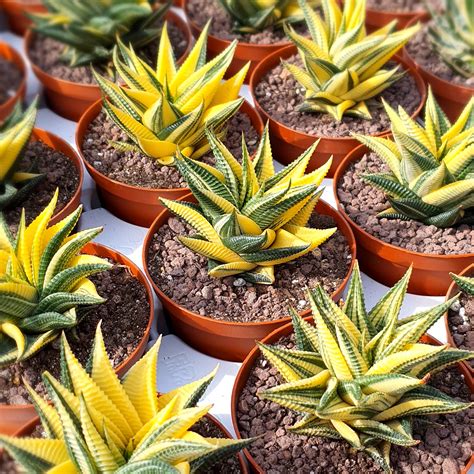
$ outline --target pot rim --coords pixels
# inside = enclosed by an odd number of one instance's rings
[[[227,327],[233,327],[238,326],[244,328],[253,328],[257,326],[263,326],[279,324],[286,324],[290,319],[290,315],[276,319],[267,321],[241,322],[233,322],[213,319],[199,314],[180,305],[164,293],[152,277],[148,267],[148,253],[153,237],[156,232],[162,225],[160,221],[172,215],[166,208],[158,215],[149,229],[145,237],[142,250],[142,259],[144,271],[152,286],[160,300],[164,300],[169,304],[181,310],[187,317],[191,317],[208,323],[210,319],[213,323]],[[341,219],[342,226],[336,225],[346,239],[351,252],[351,262],[347,273],[341,283],[332,294],[335,294],[343,290],[347,285],[352,273],[356,258],[356,244],[355,237],[350,227],[346,221]],[[319,199],[319,203],[337,213],[339,212],[322,199]],[[193,198],[192,192],[177,200],[180,201],[186,201]],[[311,313],[310,308],[298,314],[304,317]]]
[[[146,345],[148,341],[151,328],[154,320],[155,312],[155,306],[152,289],[148,280],[140,268],[126,256],[120,252],[98,242],[90,242],[85,246],[86,254],[94,254],[95,251],[98,256],[106,257],[114,259],[111,255],[117,255],[122,262],[115,260],[116,264],[125,265],[129,269],[133,269],[135,275],[133,275],[144,287],[146,291],[147,297],[150,307],[148,322],[142,337],[134,351],[115,368],[115,373],[119,373],[137,357],[142,348],[146,351]],[[4,410],[12,410],[21,411],[25,409],[34,410],[34,405],[30,403],[22,405],[6,404],[0,403],[0,413]],[[28,425],[34,422],[32,420]]]
[[[260,350],[256,344],[243,362],[236,376],[232,390],[231,401],[231,416],[232,422],[237,439],[243,439],[239,427],[237,413],[236,409],[241,391],[239,386],[246,382],[253,365],[260,354]],[[272,343],[284,336],[292,333],[292,323],[290,322],[275,330],[261,340],[261,343],[267,344]],[[456,364],[459,370],[464,377],[466,384],[471,391],[474,392],[474,382],[468,371],[465,362],[457,362]],[[243,452],[254,471],[260,474],[264,474],[264,472],[255,460],[248,449],[246,447]],[[420,340],[424,340],[433,345],[444,345],[430,334],[424,334]],[[467,473],[467,471],[474,461],[474,453],[470,460],[462,470],[463,473]],[[304,318],[307,322],[314,323],[312,316]]]
[[[375,14],[381,14],[397,16],[401,17],[404,19],[409,19],[414,18],[412,19],[420,21],[421,17],[424,17],[429,12],[425,9],[421,8],[418,10],[411,11],[391,10],[379,10],[374,8],[366,7],[366,11]]]
[[[97,176],[112,185],[124,187],[125,192],[139,191],[144,192],[163,193],[169,191],[182,191],[188,193],[190,192],[189,188],[156,188],[135,186],[112,179],[99,171],[90,164],[83,155],[82,146],[88,126],[99,114],[102,109],[102,99],[99,99],[91,105],[81,117],[77,124],[75,134],[75,143],[81,160],[89,173],[93,177]],[[252,124],[261,138],[264,128],[263,121],[258,113],[248,100],[244,98],[244,100],[239,110],[250,118]]]
[[[308,140],[315,141],[319,139],[335,142],[343,142],[356,140],[351,136],[338,137],[319,135],[313,135],[297,130],[293,129],[272,117],[260,104],[256,95],[255,90],[260,81],[261,77],[279,64],[278,60],[284,59],[292,55],[297,54],[297,49],[296,45],[292,44],[274,52],[258,63],[250,78],[249,89],[256,108],[268,121],[287,133],[293,134]],[[421,97],[420,103],[416,109],[410,116],[415,119],[423,109],[427,96],[427,90],[426,85],[422,78],[416,69],[398,53],[391,59],[403,66],[403,67],[414,79]],[[381,137],[391,133],[389,129],[375,134],[369,136]]]
[[[418,252],[405,249],[386,242],[376,237],[369,233],[351,219],[344,209],[339,199],[338,192],[338,183],[351,163],[359,160],[362,156],[362,152],[369,152],[369,149],[365,145],[361,144],[345,156],[335,172],[333,180],[333,190],[338,210],[350,224],[367,239],[374,243],[385,246],[393,250],[412,257],[421,257],[434,258],[444,260],[474,258],[474,253],[442,255]]]
[[[27,69],[26,64],[21,54],[11,45],[5,41],[0,41],[0,57],[1,57],[14,64],[20,71],[22,77],[15,91],[14,95],[9,98],[4,102],[0,104],[0,110],[6,110],[14,106],[16,102],[20,100],[25,95],[27,83]],[[11,56],[10,58],[5,55],[7,53]],[[5,53],[1,51],[5,49]]]
[[[30,49],[35,33],[30,26],[25,33],[23,42],[24,48],[24,52],[36,76],[43,82],[43,78],[50,81],[70,87],[79,87],[90,92],[92,91],[99,90],[99,86],[96,84],[90,84],[75,82],[54,76],[45,71],[31,59]],[[187,45],[183,55],[179,58],[178,62],[182,61],[187,56],[191,49],[192,45],[192,35],[188,25],[186,23],[177,13],[170,9],[166,15],[166,21],[176,24],[186,37]]]

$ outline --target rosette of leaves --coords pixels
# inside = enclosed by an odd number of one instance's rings
[[[446,345],[435,346],[418,342],[429,327],[440,318],[458,296],[433,308],[399,320],[399,314],[407,288],[411,270],[368,312],[366,309],[359,268],[356,264],[346,302],[340,307],[319,287],[308,292],[313,313],[314,325],[304,320],[294,311],[292,315],[296,347],[291,349],[257,343],[263,354],[278,370],[283,380],[281,384],[261,392],[259,396],[306,415],[290,429],[294,433],[309,436],[319,436],[345,440],[355,449],[364,451],[383,467],[385,471],[390,472],[390,449],[392,445],[413,446],[420,442],[411,436],[415,418],[433,414],[452,413],[468,408],[471,404],[455,400],[426,383],[430,374],[458,361],[474,357],[474,353],[450,348]]]
[[[66,45],[62,58],[72,67],[101,63],[107,63],[119,38],[127,44],[132,44],[137,48],[144,47],[156,38],[160,33],[160,29],[157,25],[165,15],[171,5],[171,0],[167,0],[155,8],[156,1],[151,0],[45,0],[42,2],[48,11],[44,13],[30,14],[33,24],[33,30],[43,35],[54,39]]]
[[[299,0],[310,35],[310,39],[295,32],[291,26],[286,27],[287,35],[297,46],[304,68],[284,61],[284,65],[294,76],[305,91],[305,100],[301,106],[301,111],[329,113],[339,122],[344,115],[370,119],[371,115],[366,102],[378,95],[402,77],[403,73],[399,71],[399,67],[383,68],[386,64],[405,44],[419,28],[419,24],[400,31],[396,31],[396,20],[368,35],[365,28],[365,0],[346,0],[342,12],[336,0],[322,0],[324,20],[303,0]]]
[[[470,0],[445,0],[441,9],[432,8],[428,1],[427,3],[432,19],[428,32],[434,49],[448,66],[456,73],[467,78],[474,76],[474,3]]]
[[[451,123],[439,106],[430,89],[425,110],[425,123],[423,127],[413,119],[400,106],[397,114],[388,104],[384,104],[391,121],[392,132],[394,139],[363,136],[357,135],[356,138],[376,153],[389,167],[389,172],[365,174],[362,179],[385,192],[391,207],[378,215],[390,219],[417,220],[427,225],[434,225],[438,227],[448,227],[470,220],[465,216],[466,210],[474,206],[474,98],[472,98],[455,123]]]
[[[304,18],[302,10],[298,4],[298,0],[219,0],[234,21],[234,31],[245,33],[255,33],[266,29],[273,26],[281,27],[284,22],[291,23],[302,22]],[[318,5],[320,1],[313,1],[309,2],[314,6]]]
[[[178,147],[184,155],[197,159],[210,150],[205,135],[205,127],[213,128],[218,134],[225,134],[226,123],[239,109],[243,101],[238,95],[248,70],[248,64],[234,76],[226,81],[221,81],[231,63],[237,43],[236,41],[213,59],[206,63],[206,49],[209,23],[204,29],[188,57],[179,68],[176,64],[166,25],[162,29],[156,69],[152,68],[135,54],[134,50],[126,47],[120,42],[114,53],[113,61],[115,69],[123,81],[124,85],[115,84],[96,73],[95,76],[104,96],[104,107],[110,117],[127,135],[133,143],[111,143],[122,150],[138,150],[164,165],[173,164]]]
[[[49,204],[29,226],[25,226],[25,217],[23,212],[16,238],[11,235],[3,218],[0,219],[0,367],[24,360],[38,352],[42,347],[57,337],[61,330],[74,327],[78,322],[78,309],[105,302],[103,298],[99,296],[89,276],[110,268],[111,264],[96,256],[80,254],[83,247],[102,231],[101,227],[71,234],[81,214],[81,207],[54,226],[49,224],[57,204],[58,193],[57,191]]]
[[[36,99],[24,113],[19,102],[11,113],[0,126],[0,211],[18,204],[28,196],[39,182],[44,179],[44,175],[23,171],[18,171],[19,165],[23,157],[26,148],[30,140],[35,125],[37,110],[37,101]]]
[[[243,136],[242,141],[242,165],[212,132],[208,132],[208,139],[216,161],[215,168],[181,155],[176,161],[178,169],[186,181],[199,205],[162,199],[163,205],[194,228],[198,234],[191,236],[180,236],[179,240],[187,247],[209,259],[209,276],[219,278],[237,274],[249,282],[260,284],[272,284],[274,280],[274,266],[291,261],[312,251],[328,239],[337,229],[316,229],[307,227],[309,220],[322,192],[318,188],[331,166],[331,159],[319,169],[305,175],[305,170],[317,144],[308,149],[295,161],[279,172],[275,173],[267,125],[253,160],[251,160]]]
[[[215,371],[201,379],[162,395],[156,393],[156,371],[160,339],[142,359],[131,368],[122,381],[117,376],[107,354],[99,325],[97,330],[91,357],[91,368],[82,367],[72,352],[64,334],[62,340],[61,383],[48,372],[43,373],[43,380],[52,402],[51,406],[29,387],[29,391],[41,420],[47,438],[17,438],[0,435],[0,443],[27,472],[41,473],[96,474],[116,473],[121,474],[144,473],[183,474],[198,472],[206,472],[209,467],[235,454],[252,441],[208,438],[191,431],[192,426],[204,417],[211,406],[195,406],[215,375]]]
[[[450,277],[451,276],[453,280],[461,291],[471,296],[474,296],[474,277],[469,277],[450,273]]]

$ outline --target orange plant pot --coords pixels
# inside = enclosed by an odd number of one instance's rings
[[[160,197],[172,200],[177,200],[189,193],[189,188],[167,189],[159,189],[131,186],[112,179],[97,171],[82,155],[82,144],[90,122],[98,116],[102,107],[102,103],[100,99],[88,109],[79,122],[76,133],[76,146],[89,173],[95,182],[103,205],[108,210],[123,220],[144,227],[149,227],[164,208],[159,201]],[[263,130],[263,122],[258,114],[248,102],[244,101],[240,110],[249,116],[254,127],[261,136]]]
[[[2,0],[0,3],[4,10],[9,27],[13,32],[21,36],[23,36],[31,24],[31,20],[27,16],[28,13],[44,13],[46,10],[41,1],[31,2],[33,1],[28,2],[11,0]]]
[[[250,68],[245,80],[246,85],[250,82],[251,75],[261,61],[273,53],[291,44],[288,40],[269,45],[262,45],[246,43],[239,41],[236,48],[233,59],[224,77],[229,79],[245,66],[250,61]],[[213,58],[226,49],[232,42],[228,40],[219,38],[209,33],[207,44],[208,57]],[[186,18],[194,37],[198,38],[202,31],[203,27],[199,26],[191,17],[188,10],[186,0],[183,0],[183,6]]]
[[[29,51],[34,37],[31,29],[26,33],[25,40],[25,52],[31,64],[34,73],[42,84],[44,88],[47,101],[51,109],[59,115],[67,119],[74,121],[78,121],[88,108],[95,102],[101,98],[101,92],[99,86],[95,84],[86,84],[76,83],[55,77],[47,73],[32,61]],[[167,16],[168,21],[177,25],[181,31],[185,34],[188,45],[186,51],[180,59],[184,58],[189,50],[191,43],[191,34],[189,28],[182,18],[172,11],[168,11]]]
[[[385,26],[393,20],[397,20],[397,29],[401,30],[406,28],[411,23],[418,21],[426,21],[430,16],[428,12],[424,10],[410,12],[402,11],[388,11],[366,8],[366,26],[370,32]]]
[[[81,160],[74,149],[63,139],[45,130],[34,128],[32,135],[32,141],[39,141],[51,148],[67,156],[73,163],[78,173],[79,177],[78,187],[71,199],[51,220],[51,225],[55,224],[60,221],[75,210],[80,205],[84,174]]]
[[[17,102],[24,99],[26,88],[26,65],[21,55],[12,47],[8,44],[0,41],[0,56],[6,60],[15,64],[16,67],[20,70],[22,77],[21,81],[14,95],[5,102],[0,104],[0,121],[6,118],[10,113]]]
[[[410,55],[406,47],[403,50],[403,58],[411,67],[416,69],[426,83],[430,85],[439,104],[450,120],[453,122],[457,119],[466,105],[474,94],[474,87],[468,87],[452,83],[433,74],[415,61]],[[417,21],[413,20],[406,26],[410,26]],[[427,17],[422,19],[426,21],[430,18]]]
[[[184,1],[182,0],[174,0],[173,3],[173,5],[179,8],[182,8],[183,6]]]
[[[358,257],[362,270],[375,280],[390,287],[400,279],[412,264],[413,272],[408,288],[408,292],[417,294],[435,296],[445,295],[451,281],[449,272],[459,273],[468,265],[474,261],[474,253],[455,255],[447,255],[425,254],[404,249],[385,242],[368,233],[353,221],[345,211],[338,198],[338,183],[351,163],[358,161],[368,150],[365,146],[361,145],[346,156],[336,172],[333,181],[333,189],[339,211],[349,223],[355,235],[358,247]]]
[[[448,341],[453,347],[458,347],[454,339],[450,328],[449,321],[449,309],[445,314],[444,318]],[[460,292],[460,291],[456,283],[452,279],[450,285],[446,295],[446,301],[450,299]],[[474,263],[472,263],[462,271],[457,274],[468,277],[474,277]],[[474,367],[466,361],[466,366],[470,376],[473,384],[474,382]],[[474,262],[474,259],[470,260]]]
[[[233,388],[231,400],[231,413],[233,426],[238,439],[242,439],[239,427],[237,415],[237,410],[239,398],[251,373],[252,368],[260,355],[260,350],[256,345],[245,359],[236,377]],[[290,336],[293,332],[293,327],[291,322],[273,332],[261,341],[265,344],[271,344],[275,343],[283,337]],[[265,472],[259,465],[247,449],[242,450],[251,466],[252,472],[260,474],[265,474]],[[474,383],[468,376],[468,372],[465,363],[457,363],[458,368],[464,377],[467,384],[471,392],[474,392]],[[441,345],[441,343],[429,335],[424,335],[420,341],[434,345]],[[472,456],[469,462],[465,467],[460,474],[468,474],[470,468],[474,462],[474,456]],[[308,317],[304,319],[309,322],[313,322],[313,317]]]
[[[148,254],[152,239],[157,230],[165,224],[171,215],[170,211],[164,210],[153,223],[146,236],[143,247],[143,268],[163,306],[170,316],[174,332],[192,347],[201,352],[220,359],[235,361],[242,361],[254,346],[256,340],[260,340],[278,328],[290,321],[290,317],[284,317],[270,321],[242,323],[222,321],[202,316],[179,305],[166,295],[153,280],[148,268]],[[356,249],[355,240],[351,229],[339,213],[321,199],[316,206],[316,213],[324,215],[328,215],[334,219],[338,228],[344,235],[350,248],[352,260],[348,273],[342,283],[332,294],[333,300],[339,300],[350,276],[356,256]],[[180,200],[196,202],[191,193]],[[307,310],[301,313],[305,317],[311,311]]]
[[[258,84],[269,71],[279,65],[282,59],[286,59],[298,53],[296,46],[292,45],[272,54],[258,64],[250,80],[250,89],[257,110],[265,120],[269,120],[271,136],[275,158],[284,165],[292,162],[319,139],[319,144],[308,165],[309,172],[323,165],[332,155],[333,161],[328,177],[332,177],[345,156],[360,144],[353,137],[319,137],[295,130],[277,121],[259,104],[255,91]],[[416,117],[422,110],[426,97],[426,87],[420,75],[404,60],[398,56],[394,59],[404,67],[414,78],[421,96],[421,101],[417,109],[411,116]],[[373,136],[384,136],[388,134],[388,130]],[[314,119],[317,120],[317,114]]]
[[[83,253],[109,259],[118,264],[127,267],[132,275],[145,287],[147,295],[147,300],[150,306],[149,320],[143,336],[135,349],[116,369],[117,374],[121,376],[127,372],[141,357],[145,351],[154,317],[154,302],[151,288],[146,278],[139,268],[130,260],[122,254],[101,244],[95,243],[88,243],[84,248]],[[33,404],[23,405],[12,405],[0,404],[0,433],[10,435],[16,432],[27,423],[37,416]]]

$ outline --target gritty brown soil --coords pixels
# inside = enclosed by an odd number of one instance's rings
[[[130,273],[126,267],[116,265],[111,270],[92,276],[91,279],[95,284],[98,292],[102,297],[107,298],[106,302],[83,312],[83,318],[76,328],[67,332],[68,340],[74,353],[83,365],[87,362],[98,322],[102,321],[102,330],[108,354],[116,368],[121,363],[136,349],[143,336],[149,321],[150,308],[145,287],[134,277]],[[39,393],[46,395],[45,388],[41,380],[41,374],[46,370],[50,371],[54,376],[58,377],[60,373],[60,340],[56,339],[34,356],[25,361],[0,370],[0,404],[22,405],[30,403],[27,392],[22,382],[22,377]]]
[[[0,56],[0,104],[4,103],[12,97],[14,96],[19,86],[22,79],[22,75],[21,72],[16,65],[12,62],[8,61],[4,58]]]
[[[292,262],[275,267],[275,283],[271,285],[253,285],[236,276],[217,279],[208,276],[207,259],[191,251],[178,241],[178,236],[193,234],[192,229],[177,218],[172,217],[152,238],[147,260],[150,273],[159,288],[176,303],[199,314],[214,319],[235,322],[252,322],[273,320],[288,316],[288,307],[292,306],[300,312],[308,308],[306,291],[320,283],[328,293],[335,291],[340,285],[347,274],[351,261],[350,249],[344,236],[339,230],[326,242],[312,252]],[[335,225],[331,217],[321,215],[313,217],[310,223],[314,228],[327,228]]]
[[[452,83],[463,86],[474,88],[474,77],[467,78],[460,75],[455,72],[442,60],[441,56],[437,53],[436,48],[431,42],[428,32],[430,22],[424,24],[422,28],[410,41],[406,47],[409,54],[414,61],[425,70],[440,78]]]
[[[450,330],[456,346],[457,348],[473,351],[474,349],[474,296],[469,295],[466,293],[461,293],[459,301],[454,303],[451,307],[448,314],[448,319]],[[474,361],[468,361],[474,369]]]
[[[292,433],[287,429],[302,417],[295,412],[284,408],[276,403],[260,399],[257,393],[283,383],[278,373],[263,357],[259,356],[238,399],[237,410],[237,418],[242,437],[261,436],[248,448],[251,454],[262,469],[268,474],[312,474],[337,473],[341,474],[364,473],[382,473],[383,471],[364,453],[354,451],[347,442],[327,438],[300,436]],[[391,457],[393,472],[397,474],[430,473],[457,474],[466,464],[473,453],[474,443],[474,407],[460,413],[427,417],[430,423],[416,423],[414,429],[414,437],[422,441],[416,447],[405,448],[396,446],[392,448]],[[456,366],[432,375],[429,384],[453,397],[468,402],[474,399]],[[279,340],[279,344],[290,348],[295,347],[291,337]]]
[[[44,174],[45,178],[36,186],[27,199],[5,212],[6,219],[11,229],[16,232],[20,218],[22,209],[25,208],[27,225],[47,206],[53,196],[56,189],[59,188],[59,194],[58,203],[56,207],[55,213],[59,212],[67,205],[74,195],[79,185],[79,174],[75,165],[66,155],[53,149],[41,142],[37,141],[29,144],[20,162],[18,169],[22,171]]]
[[[339,123],[330,114],[300,112],[299,108],[304,101],[304,89],[284,66],[280,64],[266,73],[255,87],[255,94],[259,104],[273,119],[297,131],[315,136],[332,137],[348,137],[351,133],[376,134],[390,129],[390,121],[383,107],[381,99],[385,99],[389,104],[396,108],[400,105],[406,109],[408,113],[412,114],[420,104],[421,97],[414,78],[408,73],[378,96],[367,102],[372,118],[371,120],[345,116]],[[299,56],[295,55],[287,59],[287,62],[301,66],[302,62]],[[394,63],[388,66],[393,67]]]
[[[387,171],[388,169],[375,154],[370,153],[348,167],[338,184],[338,197],[345,211],[353,221],[373,236],[387,243],[412,251],[429,254],[448,255],[474,253],[474,226],[465,224],[450,228],[442,229],[433,226],[429,226],[417,221],[404,221],[397,219],[392,220],[377,217],[378,213],[390,206],[383,192],[364,182],[361,178],[362,174],[373,172]]]
[[[425,3],[421,0],[367,0],[367,8],[371,8],[371,9],[389,12],[417,12],[425,10]]]
[[[109,119],[103,111],[90,124],[84,138],[82,149],[84,158],[98,171],[112,179],[133,186],[161,189],[172,189],[186,187],[186,183],[174,166],[162,166],[154,160],[139,152],[122,152],[109,145],[109,140],[130,142],[126,134]],[[224,142],[236,156],[241,155],[241,135],[243,131],[250,151],[255,150],[258,140],[258,134],[251,123],[250,118],[239,111],[229,122],[228,132]],[[202,158],[208,162],[212,162],[212,158],[208,155]]]
[[[29,54],[31,61],[43,71],[56,78],[76,83],[85,84],[96,84],[90,66],[83,66],[72,68],[62,57],[65,47],[62,43],[54,39],[35,34],[31,43]],[[178,60],[186,51],[187,43],[186,36],[175,24],[170,22],[168,25],[168,31],[175,56]],[[159,43],[159,39],[138,51],[139,55],[152,65],[156,65],[156,60]],[[105,73],[104,65],[96,65],[96,69]]]

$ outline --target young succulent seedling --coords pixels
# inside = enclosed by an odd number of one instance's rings
[[[336,0],[322,0],[324,20],[303,0],[299,0],[310,35],[308,38],[295,32],[291,26],[286,27],[287,35],[297,46],[304,68],[284,61],[283,63],[305,90],[305,100],[301,107],[301,111],[329,113],[338,121],[345,115],[370,119],[371,115],[366,102],[378,95],[403,76],[398,67],[383,69],[386,64],[405,44],[419,28],[419,24],[396,32],[396,20],[368,36],[365,27],[365,0],[346,0],[342,12]]]
[[[35,125],[37,110],[37,100],[35,100],[26,111],[22,111],[20,102],[18,102],[12,112],[0,126],[0,212],[18,204],[28,196],[39,182],[44,179],[44,175],[23,171],[18,171],[19,165],[23,157],[26,148],[30,140]]]
[[[471,296],[474,296],[474,277],[470,277],[458,275],[451,273],[450,274],[450,275],[460,290],[467,294]]]
[[[291,261],[312,251],[328,239],[337,229],[314,229],[307,226],[322,191],[317,189],[331,167],[331,160],[318,169],[306,175],[304,173],[317,144],[313,145],[291,164],[275,174],[267,124],[254,158],[251,160],[243,136],[242,141],[242,165],[212,132],[206,133],[216,161],[214,168],[181,155],[177,160],[177,166],[200,206],[161,199],[162,204],[197,231],[197,235],[179,237],[180,241],[189,248],[209,259],[209,276],[220,278],[238,274],[251,283],[270,284],[274,282],[274,266]]]
[[[114,473],[119,474],[146,473],[181,474],[208,472],[208,468],[235,454],[253,440],[240,440],[208,438],[202,436],[192,430],[193,425],[204,417],[211,406],[195,406],[215,375],[215,371],[200,380],[193,382],[162,395],[156,394],[156,380],[159,340],[142,359],[131,368],[122,381],[118,378],[108,357],[99,325],[97,330],[91,357],[90,371],[82,366],[75,357],[64,335],[62,341],[61,383],[48,372],[43,373],[43,379],[51,399],[52,406],[28,386],[47,438],[17,438],[0,435],[0,443],[26,471],[35,473],[102,474]]]
[[[13,238],[3,218],[0,219],[0,367],[24,360],[38,352],[41,348],[58,336],[61,330],[74,327],[78,322],[77,310],[82,307],[101,303],[105,300],[99,296],[93,283],[89,280],[87,276],[109,269],[111,264],[100,258],[80,253],[84,246],[103,230],[99,228],[82,231],[71,235],[81,213],[81,207],[55,225],[49,225],[57,204],[58,194],[57,190],[50,203],[29,226],[25,226],[25,216],[23,212],[16,238]]]
[[[418,342],[420,338],[444,313],[458,296],[431,309],[398,320],[399,314],[407,288],[411,270],[368,312],[366,308],[360,272],[356,263],[347,298],[342,307],[333,302],[320,286],[308,292],[315,325],[303,320],[294,310],[292,315],[296,347],[291,349],[257,343],[263,354],[278,370],[283,380],[282,384],[258,393],[261,397],[306,415],[290,429],[295,433],[310,436],[320,436],[344,440],[357,450],[363,450],[390,473],[390,445],[412,446],[420,442],[412,437],[413,420],[418,416],[456,412],[472,406],[454,399],[427,384],[429,374],[458,361],[473,358],[474,353],[450,348],[446,345],[435,346]]]
[[[197,159],[210,150],[205,135],[205,127],[211,127],[218,133],[223,134],[226,129],[226,122],[237,112],[243,101],[238,95],[248,70],[248,64],[234,76],[226,81],[222,80],[232,60],[237,43],[236,41],[213,59],[206,63],[206,48],[209,24],[204,29],[190,54],[181,66],[177,67],[165,23],[160,40],[157,64],[155,70],[138,57],[133,50],[120,43],[114,52],[113,61],[115,69],[125,84],[124,86],[113,83],[96,73],[95,76],[104,95],[104,106],[109,116],[127,135],[133,143],[112,143],[123,150],[137,149],[164,165],[173,164],[178,147],[184,155]]]
[[[356,135],[357,139],[374,151],[389,166],[389,172],[365,174],[362,179],[385,192],[391,207],[379,214],[380,217],[417,220],[425,224],[440,227],[448,227],[463,222],[466,210],[474,206],[474,97],[467,105],[456,122],[452,124],[438,105],[430,89],[425,109],[425,123],[422,127],[399,106],[398,115],[388,104],[384,104],[391,121],[391,126],[394,139]]]
[[[264,30],[273,26],[282,26],[284,22],[291,23],[300,22],[304,20],[303,12],[299,6],[297,0],[219,0],[234,21],[234,31],[245,33],[255,33]],[[310,4],[317,6],[320,1],[311,1]]]
[[[150,43],[159,35],[160,29],[157,25],[164,16],[171,5],[171,0],[167,0],[156,8],[154,0],[44,0],[43,3],[48,12],[29,15],[33,22],[33,30],[43,35],[54,39],[66,45],[63,57],[73,67],[107,62],[111,58],[113,49],[117,42],[117,38],[121,38],[126,44],[133,44],[135,48],[140,48]]]
[[[434,50],[439,54],[445,63],[451,67],[453,71],[462,76],[469,78],[474,77],[474,5],[472,0],[445,0],[440,11],[431,7],[429,2],[426,2],[431,14],[432,20],[429,29],[429,37],[432,42]]]

